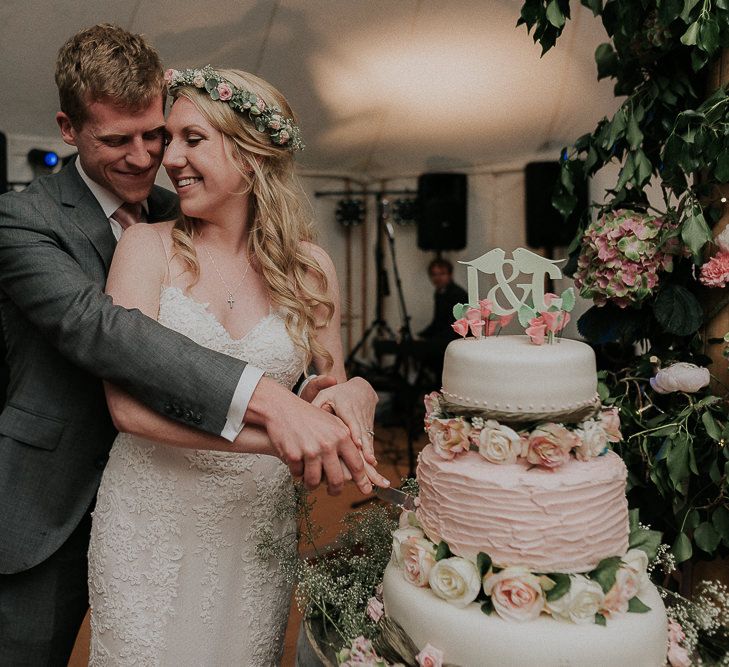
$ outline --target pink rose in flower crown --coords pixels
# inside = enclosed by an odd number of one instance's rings
[[[720,288],[726,286],[729,282],[729,252],[723,251],[717,254],[708,260],[701,268],[699,280],[704,286]]]
[[[620,421],[619,410],[614,407],[609,408],[603,408],[599,416],[599,420],[607,436],[609,442],[613,443],[622,441],[622,435],[620,429]]]
[[[217,90],[221,101],[226,101],[231,99],[233,92],[231,86],[224,82],[220,82],[217,87]]]
[[[530,433],[526,457],[529,463],[542,466],[551,470],[561,466],[569,459],[571,450],[578,445],[579,439],[570,431],[560,424],[552,423],[546,423],[538,426]]]
[[[193,85],[198,88],[202,88],[204,87],[206,82],[205,78],[202,74],[198,73],[193,78]]]
[[[443,419],[435,418],[431,422],[428,432],[429,439],[433,446],[435,451],[441,458],[449,460],[460,454],[467,452],[469,448],[469,435],[472,427],[462,419],[458,418]]]
[[[635,572],[628,568],[621,568],[617,571],[615,582],[605,596],[601,610],[606,616],[617,615],[622,615],[628,612],[629,601],[638,594],[639,580]]]
[[[545,598],[538,578],[523,567],[508,567],[495,574],[486,574],[483,579],[484,592],[490,596],[495,610],[504,620],[517,622],[533,620],[539,616],[545,605]]]
[[[435,563],[435,557],[436,549],[435,545],[425,538],[411,537],[403,542],[400,547],[403,566],[403,574],[406,580],[412,584],[421,587],[426,587],[428,583],[430,572]]]
[[[376,623],[381,619],[384,613],[384,604],[374,596],[369,598],[366,611],[367,615],[371,619]]]
[[[459,335],[465,338],[468,333],[469,329],[469,322],[466,318],[462,318],[457,320],[451,325],[454,331]]]
[[[419,667],[442,667],[443,663],[444,653],[440,650],[427,643],[425,647],[415,656],[415,658]]]
[[[177,70],[170,68],[164,71],[164,80],[166,84],[168,84],[177,76],[178,72]]]

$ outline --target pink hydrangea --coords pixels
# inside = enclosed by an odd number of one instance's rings
[[[651,294],[659,282],[659,273],[672,270],[673,255],[679,252],[677,245],[669,240],[664,241],[665,234],[672,228],[662,218],[628,210],[619,210],[606,213],[586,228],[582,241],[582,246],[575,275],[575,284],[581,291],[582,296],[592,299],[598,305],[605,305],[608,300],[622,308],[639,303]]]
[[[701,267],[700,278],[700,282],[707,287],[725,287],[729,282],[729,251],[721,251],[710,259]]]

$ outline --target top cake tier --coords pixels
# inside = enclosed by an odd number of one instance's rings
[[[455,406],[471,409],[497,419],[516,421],[551,419],[559,421],[579,421],[591,413],[598,405],[596,366],[594,352],[589,346],[581,342],[568,339],[559,339],[552,344],[534,345],[526,335],[460,339],[449,343],[445,355],[442,392],[445,400]]]

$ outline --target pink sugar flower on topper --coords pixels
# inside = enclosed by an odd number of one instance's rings
[[[469,329],[469,322],[466,318],[462,318],[457,320],[451,325],[455,332],[459,335],[465,338],[468,333]]]
[[[544,345],[547,330],[547,326],[542,317],[541,316],[530,319],[528,328],[524,332],[529,336],[532,343],[538,345]]]

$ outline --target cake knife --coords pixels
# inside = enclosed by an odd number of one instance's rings
[[[400,490],[394,488],[373,486],[373,489],[376,496],[380,499],[395,505],[404,509],[414,511],[416,506],[414,497]]]

